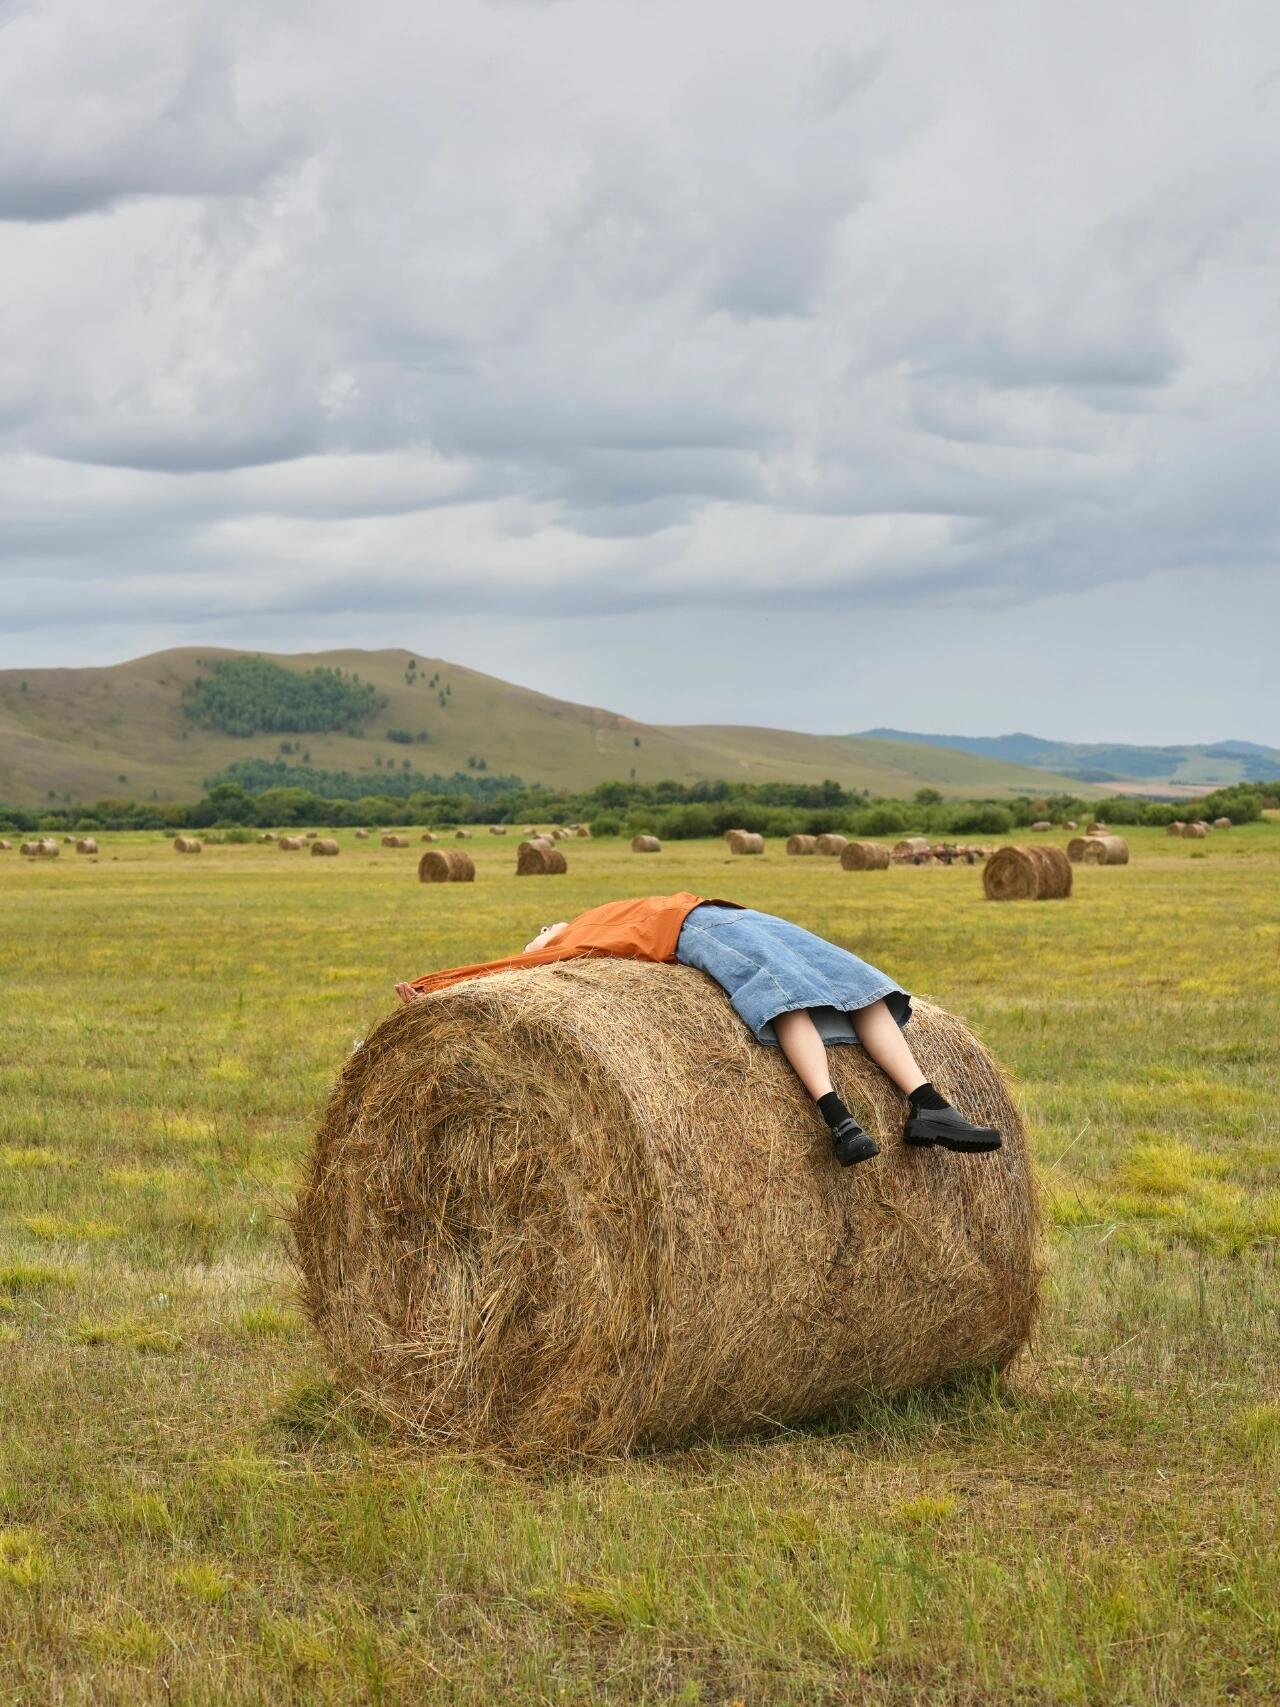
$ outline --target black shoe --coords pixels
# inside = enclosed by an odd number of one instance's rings
[[[971,1124],[954,1108],[949,1105],[941,1109],[918,1109],[909,1116],[904,1131],[904,1141],[909,1145],[920,1147],[938,1146],[955,1152],[970,1153],[993,1151],[1003,1146],[1001,1136],[995,1128]]]
[[[845,1117],[831,1130],[835,1156],[840,1165],[846,1167],[872,1158],[880,1153],[879,1144],[850,1117]]]

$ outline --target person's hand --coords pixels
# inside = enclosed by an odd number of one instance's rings
[[[395,992],[406,1005],[422,998],[425,993],[417,989],[411,984],[407,982],[400,982],[395,985]]]

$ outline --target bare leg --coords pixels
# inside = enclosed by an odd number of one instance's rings
[[[800,1009],[775,1016],[774,1027],[782,1052],[808,1092],[815,1101],[833,1090],[825,1046],[808,1010]]]
[[[926,1076],[921,1070],[885,1002],[882,998],[868,1007],[855,1011],[851,1016],[855,1031],[866,1053],[905,1095],[926,1082]]]

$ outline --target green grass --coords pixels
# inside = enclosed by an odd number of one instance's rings
[[[661,1702],[1199,1703],[1277,1699],[1280,1670],[1279,1148],[1274,1063],[1280,1008],[1280,822],[1187,844],[1135,832],[1130,867],[1079,869],[1069,903],[989,905],[972,869],[843,873],[833,861],[728,858],[721,843],[679,844],[640,862],[617,843],[571,844],[569,876],[543,886],[512,878],[513,844],[477,838],[475,886],[417,886],[412,851],[343,842],[338,861],[235,845],[180,860],[161,837],[102,836],[102,857],[38,865],[0,854],[0,1698],[7,1702]],[[1046,1310],[1035,1347],[1005,1381],[886,1401],[799,1431],[531,1479],[466,1457],[421,1458],[334,1388],[294,1300],[280,1225],[322,1096],[345,1055],[387,1006],[394,978],[518,947],[541,922],[650,886],[728,895],[785,914],[851,947],[966,1018],[1013,1072],[1049,1189]]]

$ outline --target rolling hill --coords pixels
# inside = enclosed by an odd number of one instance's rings
[[[561,700],[440,660],[397,649],[264,656],[297,671],[321,665],[356,673],[386,696],[387,703],[360,733],[317,733],[287,737],[293,763],[368,774],[370,792],[378,792],[379,773],[408,761],[415,769],[449,775],[482,758],[489,772],[570,789],[634,775],[637,780],[837,781],[847,788],[903,797],[928,784],[951,796],[994,796],[1068,786],[1064,777],[997,758],[872,737],[814,735],[766,728],[650,725],[601,709]],[[280,733],[233,737],[193,723],[184,711],[184,692],[219,660],[245,654],[205,648],[172,650],[107,667],[0,671],[0,800],[19,805],[118,798],[148,801],[190,800],[202,794],[206,780],[240,758],[280,759]],[[387,739],[390,728],[427,736],[410,747]]]
[[[936,751],[954,751],[1064,774],[1086,784],[1127,784],[1134,781],[1151,787],[1163,785],[1190,791],[1252,781],[1269,781],[1280,778],[1280,750],[1237,739],[1198,745],[1147,746],[1115,743],[1077,743],[1052,741],[1022,733],[991,737],[972,737],[915,733],[885,728],[866,731],[863,737],[926,746]]]

